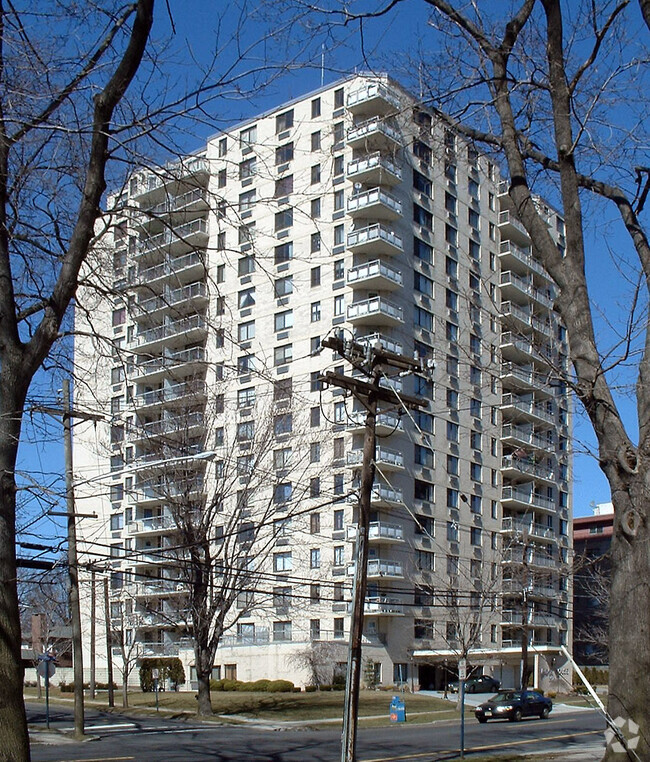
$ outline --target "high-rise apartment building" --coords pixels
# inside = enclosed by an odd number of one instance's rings
[[[190,679],[194,657],[187,613],[189,544],[178,523],[209,521],[207,539],[212,553],[250,574],[242,576],[215,659],[215,676],[249,679],[286,676],[307,684],[314,669],[335,672],[346,660],[364,413],[361,403],[337,388],[322,388],[321,372],[360,373],[320,343],[333,334],[422,359],[422,373],[387,375],[383,382],[397,392],[426,398],[428,406],[413,414],[385,404],[378,418],[364,638],[365,680],[439,686],[462,655],[514,685],[519,644],[525,631],[540,683],[545,656],[570,640],[566,568],[570,546],[569,401],[560,377],[567,361],[566,338],[553,307],[553,283],[534,257],[527,234],[515,217],[497,167],[444,122],[388,77],[355,75],[210,138],[204,150],[168,166],[136,172],[114,198],[92,277],[105,288],[83,291],[77,316],[77,402],[104,406],[106,423],[77,426],[74,455],[81,500],[92,501],[99,519],[80,522],[83,551],[110,575],[111,617],[135,656],[180,655]],[[539,199],[560,247],[564,240],[561,217]],[[217,564],[214,577],[223,580],[227,572]]]

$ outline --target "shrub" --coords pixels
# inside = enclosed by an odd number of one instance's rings
[[[315,685],[307,685],[304,690],[306,691],[304,692],[314,692],[318,691],[319,687]]]
[[[150,658],[142,660],[139,672],[141,689],[145,692],[154,691],[153,669],[159,669],[159,685],[167,679],[169,679],[174,687],[185,682],[185,675],[183,665],[179,658],[175,657],[161,657],[157,658]]]
[[[294,685],[291,681],[283,680],[275,680],[269,682],[268,689],[267,687],[268,692],[293,692]]]

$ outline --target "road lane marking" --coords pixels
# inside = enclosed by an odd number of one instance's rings
[[[470,752],[498,750],[504,747],[509,747],[527,744],[539,743],[595,734],[601,735],[605,732],[602,730],[592,730],[553,736],[547,736],[538,738],[521,740],[481,746],[476,746],[466,747],[465,752]],[[450,754],[460,751],[456,748],[452,749],[432,750],[425,752],[395,756],[374,758],[362,762],[396,762],[427,757],[430,759],[432,754]]]

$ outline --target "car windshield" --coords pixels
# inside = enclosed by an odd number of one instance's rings
[[[494,697],[493,701],[500,703],[505,703],[521,699],[521,692],[507,691],[505,692],[500,692]]]

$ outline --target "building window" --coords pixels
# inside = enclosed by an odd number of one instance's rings
[[[334,554],[333,558],[334,558],[333,562],[334,566],[343,566],[345,562],[345,546],[335,546],[333,550]]]
[[[249,407],[255,403],[255,387],[249,387],[247,388],[238,390],[237,397],[237,408]]]
[[[447,472],[449,475],[458,476],[459,474],[459,457],[451,455],[447,455]]]
[[[293,292],[293,276],[286,276],[281,278],[276,279],[274,286],[275,294],[276,298],[281,298],[287,296]]]
[[[341,224],[334,227],[334,246],[344,245],[344,225]]]
[[[427,310],[418,306],[414,306],[414,322],[415,326],[419,327],[429,332],[433,330],[433,314]]]
[[[294,153],[294,146],[293,142],[291,142],[280,146],[278,146],[275,151],[275,162],[276,166],[285,164],[289,162],[293,159]]]
[[[290,501],[292,497],[292,482],[283,482],[275,485],[274,492],[274,505],[282,505]]]
[[[239,195],[239,211],[244,212],[252,209],[256,202],[256,191],[254,188]]]
[[[275,232],[277,232],[288,228],[293,225],[293,210],[294,209],[290,208],[285,210],[280,211],[275,214]]]
[[[282,198],[287,196],[293,192],[293,175],[289,175],[276,179],[275,186],[274,198]]]
[[[310,208],[310,215],[312,219],[316,219],[320,218],[321,214],[321,198],[311,199]]]
[[[238,326],[238,342],[245,342],[251,340],[255,337],[255,321],[249,321],[244,323],[240,323]]]
[[[241,309],[254,306],[255,304],[255,287],[251,287],[238,292],[238,308]]]
[[[274,348],[274,365],[275,367],[286,364],[292,361],[292,344],[287,344]]]
[[[321,411],[319,406],[310,408],[310,427],[316,427],[320,426],[320,415]]]
[[[434,464],[434,455],[431,449],[423,445],[415,444],[414,447],[414,460],[416,464],[428,468],[433,468]]]
[[[344,624],[344,618],[334,618],[333,623],[334,630],[333,631],[333,635],[335,639],[341,639],[345,637]]]
[[[289,129],[293,127],[294,119],[294,113],[293,108],[280,114],[276,115],[276,134],[280,133]]]
[[[273,640],[276,642],[286,642],[292,640],[292,625],[291,621],[278,621],[273,623]]]
[[[291,551],[286,551],[273,554],[273,568],[275,572],[281,572],[292,571],[292,555]]]
[[[317,498],[320,494],[320,477],[310,477],[310,489],[309,494],[310,498]],[[312,515],[317,515],[316,513]]]
[[[274,455],[274,469],[279,470],[286,469],[290,464],[291,459],[292,455],[292,449],[293,448],[289,447],[274,450],[273,457]]]
[[[311,442],[310,445],[310,462],[313,463],[320,462],[321,454],[321,446],[320,442]]]
[[[218,155],[219,157],[223,157],[226,155],[227,151],[227,139],[228,138],[224,137],[219,140],[218,147]]]
[[[320,164],[316,164],[311,167],[311,183],[312,185],[320,183],[321,177],[321,171]]]
[[[433,264],[433,247],[418,238],[414,237],[414,244],[413,248],[415,257],[428,264]]]
[[[274,317],[274,327],[276,332],[277,332],[289,329],[293,327],[293,310],[288,310],[278,313],[276,313]]]
[[[312,288],[320,285],[321,281],[321,271],[320,266],[311,268],[311,275],[310,284]]]
[[[334,91],[334,108],[337,109],[344,107],[344,88],[340,88]]]
[[[413,204],[413,219],[415,224],[420,226],[429,230],[433,230],[433,218],[432,214],[417,204]]]
[[[292,413],[282,413],[274,416],[274,436],[281,436],[292,432]]]
[[[321,146],[321,130],[311,133],[311,150],[312,152],[320,150]]]
[[[252,157],[239,163],[239,179],[242,180],[247,179],[251,177],[255,174],[256,164],[256,158]]]
[[[470,527],[470,541],[473,546],[481,546],[482,542],[482,532],[481,528],[477,527]]]
[[[290,261],[293,257],[293,242],[287,242],[282,244],[275,247],[274,254],[274,261],[276,265],[279,264]]]
[[[321,114],[321,100],[319,96],[311,101],[311,118],[318,118]]]
[[[334,191],[334,212],[339,211],[343,209],[345,204],[344,199],[344,191],[342,189]]]
[[[344,402],[335,402],[334,405],[334,423],[339,424],[345,423],[346,419],[346,410]]]
[[[482,500],[481,496],[477,495],[470,495],[470,509],[472,513],[477,514],[481,514],[482,510]]]
[[[311,548],[310,551],[310,569],[319,569],[321,562],[321,553],[320,548]]]

